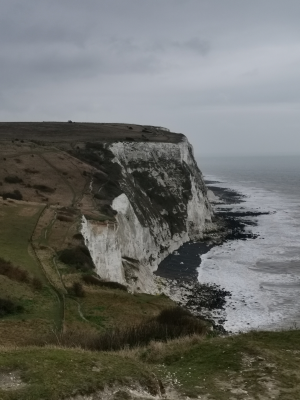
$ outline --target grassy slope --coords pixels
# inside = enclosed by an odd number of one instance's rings
[[[42,205],[28,205],[17,202],[9,202],[7,201],[2,203],[0,218],[1,229],[0,230],[0,239],[1,257],[11,261],[13,263],[22,266],[34,274],[40,274],[40,269],[33,257],[32,258],[28,252],[28,247],[31,236],[34,230],[44,206]]]
[[[299,399],[300,385],[299,363],[300,359],[300,332],[296,330],[283,332],[256,332],[223,338],[215,338],[204,340],[180,340],[164,345],[152,345],[138,355],[156,367],[159,375],[166,381],[172,381],[181,393],[196,398],[206,398],[218,400],[229,399],[255,399],[264,400],[268,399],[293,400]]]
[[[33,254],[32,249],[30,252],[30,239],[44,206],[5,201],[2,203],[0,220],[1,226],[6,228],[0,230],[0,256],[28,271],[30,275],[41,279],[44,284],[44,289],[37,291],[30,284],[18,282],[10,279],[4,276],[0,276],[1,294],[2,297],[11,299],[22,305],[25,309],[24,313],[5,317],[1,319],[0,332],[0,343],[22,343],[30,338],[36,332],[44,333],[54,325],[57,321],[57,301],[54,293],[49,287],[45,286],[46,280],[45,276]]]
[[[142,321],[146,315],[155,315],[162,309],[172,304],[170,300],[160,297],[154,298],[143,295],[132,296],[121,291],[89,286],[84,287],[86,295],[83,299],[73,297],[71,291],[72,283],[81,280],[81,273],[77,270],[59,262],[56,252],[79,244],[74,242],[73,235],[78,233],[81,213],[94,214],[105,221],[107,217],[101,215],[89,187],[94,168],[73,157],[50,144],[42,146],[32,142],[6,141],[1,143],[0,149],[3,168],[0,169],[0,192],[12,192],[17,189],[22,193],[24,201],[7,200],[0,202],[0,257],[9,260],[15,265],[27,270],[31,275],[42,279],[44,286],[42,291],[33,290],[29,285],[0,276],[1,295],[22,304],[25,308],[25,313],[13,315],[1,319],[0,330],[0,344],[13,344],[20,345],[37,337],[44,338],[53,335],[52,331],[57,329],[102,330],[115,325],[132,323]],[[7,182],[7,176],[17,176],[21,182],[14,183]],[[35,189],[44,184],[49,190]],[[60,214],[68,218],[59,218]]]
[[[55,253],[61,249],[72,245],[72,238],[78,227],[78,213],[70,222],[60,221],[55,216],[60,207],[78,206],[81,211],[87,211],[103,218],[95,208],[95,204],[88,190],[89,178],[82,174],[82,169],[90,174],[93,168],[55,148],[40,146],[34,143],[22,144],[17,143],[1,146],[5,160],[4,167],[0,171],[1,191],[21,190],[27,202],[4,201],[0,205],[0,256],[29,271],[30,275],[41,278],[44,284],[43,291],[34,290],[29,284],[14,281],[0,275],[1,296],[17,301],[25,307],[25,313],[2,318],[0,322],[0,345],[23,345],[36,337],[47,338],[56,325],[69,329],[99,331],[109,327],[137,323],[171,305],[171,301],[161,296],[131,295],[122,291],[85,285],[86,297],[76,298],[67,294],[73,283],[81,279],[78,271],[54,261]],[[116,380],[123,382],[133,379],[152,385],[151,369],[167,383],[171,381],[181,394],[206,399],[268,399],[272,398],[296,400],[300,391],[299,373],[300,335],[298,331],[272,333],[254,333],[225,338],[199,339],[185,339],[162,344],[152,344],[145,348],[122,352],[118,354],[94,353],[73,349],[23,347],[14,350],[2,346],[0,354],[0,388],[2,375],[15,370],[28,385],[15,391],[0,391],[0,398],[6,400],[18,399],[29,400],[62,398],[76,392],[90,392]],[[16,175],[24,179],[20,185],[4,182],[9,170],[9,175]],[[51,193],[36,191],[32,186],[43,183],[56,190]],[[64,300],[64,320],[61,313],[62,301],[58,299],[57,292]],[[141,128],[135,126],[131,135],[140,135]],[[123,126],[118,134],[125,136],[127,128]],[[33,249],[28,245],[33,232]],[[25,168],[38,171],[33,173],[26,172]],[[98,135],[96,126],[93,135]],[[43,212],[46,202],[49,207]],[[36,255],[43,264],[43,269]]]
[[[14,371],[18,372],[22,381],[27,385],[22,388],[14,390],[0,390],[0,396],[1,400],[55,400],[81,393],[89,393],[103,389],[104,385],[110,384],[116,382],[129,384],[133,381],[139,381],[146,387],[154,386],[154,381],[149,369],[137,361],[123,358],[113,354],[105,353],[94,353],[78,350],[50,348],[46,349],[26,348],[28,349],[3,350],[0,355],[0,375]]]
[[[155,381],[153,372],[161,379],[168,393],[168,387],[174,390],[167,395],[168,400],[194,398],[221,400],[228,399],[235,400],[242,399],[265,400],[269,399],[290,400],[298,400],[300,387],[299,361],[300,357],[300,331],[288,331],[286,332],[256,332],[224,338],[206,338],[196,337],[179,339],[165,343],[151,343],[148,347],[109,353],[84,351],[79,349],[41,348],[32,347],[15,349],[1,349],[0,356],[0,388],[1,386],[1,375],[11,372],[18,373],[25,386],[11,391],[0,390],[0,398],[4,400],[49,400],[62,399],[79,393],[84,394],[102,390],[104,386],[118,383],[122,388],[128,388],[134,382],[139,382],[150,392],[155,393]],[[126,399],[131,397],[120,397]]]

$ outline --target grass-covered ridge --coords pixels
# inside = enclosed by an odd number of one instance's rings
[[[100,393],[96,399],[101,399],[100,394],[110,388],[111,399],[137,399],[129,389],[139,388],[140,399],[163,398],[170,400],[179,399],[210,399],[219,400],[260,399],[298,400],[300,383],[299,368],[300,334],[298,330],[282,332],[255,332],[227,337],[205,337],[195,335],[165,342],[152,342],[146,346],[140,346],[115,352],[93,352],[76,348],[70,349],[55,346],[49,347],[1,348],[0,357],[0,398],[4,400],[55,400],[75,398],[77,394]],[[19,385],[10,390],[4,388],[3,379],[9,373],[17,376],[16,381]]]

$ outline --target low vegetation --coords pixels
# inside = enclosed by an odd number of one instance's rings
[[[150,369],[138,361],[124,358],[115,354],[84,351],[76,349],[51,348],[44,348],[27,347],[27,348],[7,349],[0,351],[0,400],[58,400],[74,398],[80,398],[84,394],[89,395],[97,391],[101,391],[106,387],[112,386],[115,382],[115,392],[124,385],[137,386],[154,395],[158,394],[158,387],[157,382]],[[124,400],[127,397],[120,397]]]
[[[35,174],[39,173],[39,171],[33,168],[26,168],[23,170],[27,173],[31,174]]]
[[[16,183],[22,183],[23,181],[22,179],[17,176],[7,176],[4,178],[5,182],[13,184]]]
[[[29,282],[29,275],[28,271],[24,270],[19,267],[14,266],[11,262],[4,259],[0,257],[0,275],[4,275],[8,277],[10,279],[15,280],[21,282]]]
[[[4,200],[8,199],[21,200],[23,199],[23,197],[22,193],[18,190],[17,189],[12,192],[3,192],[1,195]]]
[[[88,250],[85,246],[77,246],[73,248],[67,248],[59,252],[59,260],[66,264],[82,271],[88,271],[94,269],[94,265],[92,259]]]
[[[19,313],[23,312],[24,310],[23,306],[20,305],[13,302],[12,300],[0,298],[0,318],[7,315]]]
[[[48,193],[52,193],[56,190],[52,188],[42,184],[34,184],[36,185],[31,186],[35,189]]]
[[[0,275],[3,275],[7,277],[12,280],[19,281],[17,282],[30,283],[33,287],[33,288],[37,290],[41,290],[43,288],[43,284],[41,280],[37,277],[30,277],[28,271],[21,268],[17,266],[14,266],[11,262],[4,259],[0,257]]]
[[[138,324],[121,327],[114,327],[103,332],[71,331],[62,332],[45,339],[44,344],[51,344],[62,345],[65,347],[80,347],[84,349],[96,351],[106,351],[119,350],[125,347],[131,348],[147,344],[153,341],[167,341],[176,338],[196,334],[201,335],[205,335],[207,331],[207,324],[195,317],[188,311],[180,307],[173,307],[162,311],[155,317],[149,318],[143,322]]]
[[[81,283],[79,282],[74,282],[72,286],[71,294],[72,294],[76,297],[85,297],[85,292]]]
[[[84,274],[83,276],[82,274],[82,279],[86,285],[93,285],[101,287],[105,287],[113,289],[117,289],[128,292],[127,291],[127,287],[124,285],[117,282],[109,281],[105,281],[100,279],[93,275],[88,274]]]
[[[226,399],[239,400],[243,399],[258,400],[298,400],[300,381],[299,371],[300,337],[299,330],[280,332],[254,332],[226,337],[211,337],[200,335],[192,335],[166,341],[152,341],[147,345],[107,352],[83,350],[75,346],[71,349],[64,347],[62,343],[58,346],[11,348],[2,349],[0,353],[0,398],[4,400],[60,400],[81,394],[86,395],[112,388],[111,399],[133,399],[128,388],[140,390],[139,398],[145,400],[164,392],[167,400],[182,399],[207,399],[222,400]],[[4,390],[4,379],[5,375],[18,377],[17,384],[10,390]]]

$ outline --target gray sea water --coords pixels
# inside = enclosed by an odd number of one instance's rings
[[[251,329],[265,329],[270,330],[300,326],[300,156],[271,156],[267,157],[198,157],[197,162],[204,175],[205,179],[218,181],[218,186],[233,189],[245,195],[244,203],[228,206],[234,210],[270,212],[269,214],[252,217],[258,224],[249,228],[253,233],[258,235],[257,239],[231,241],[215,247],[201,257],[198,279],[203,283],[216,283],[232,293],[232,298],[228,300],[224,311],[214,316],[225,318],[225,329],[233,332],[244,331]]]

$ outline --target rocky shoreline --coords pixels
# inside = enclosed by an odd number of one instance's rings
[[[243,203],[244,196],[242,194],[230,189],[213,186],[219,182],[211,181],[205,181],[210,191],[211,189],[218,200],[212,203],[215,208],[215,217],[220,227],[220,232],[218,236],[208,237],[206,241],[202,242],[190,242],[185,244],[179,249],[162,261],[155,273],[156,277],[156,281],[161,292],[168,296],[178,304],[187,308],[196,315],[209,321],[212,325],[214,330],[224,333],[231,333],[225,331],[223,324],[226,320],[226,316],[220,317],[220,315],[225,308],[225,304],[231,301],[231,293],[217,285],[212,285],[202,284],[198,282],[198,269],[201,263],[201,256],[206,253],[213,247],[228,241],[237,240],[248,240],[258,237],[248,228],[257,224],[252,218],[266,213],[260,212],[244,211],[242,206],[239,211],[231,211],[230,205]],[[224,207],[220,207],[223,203]]]

